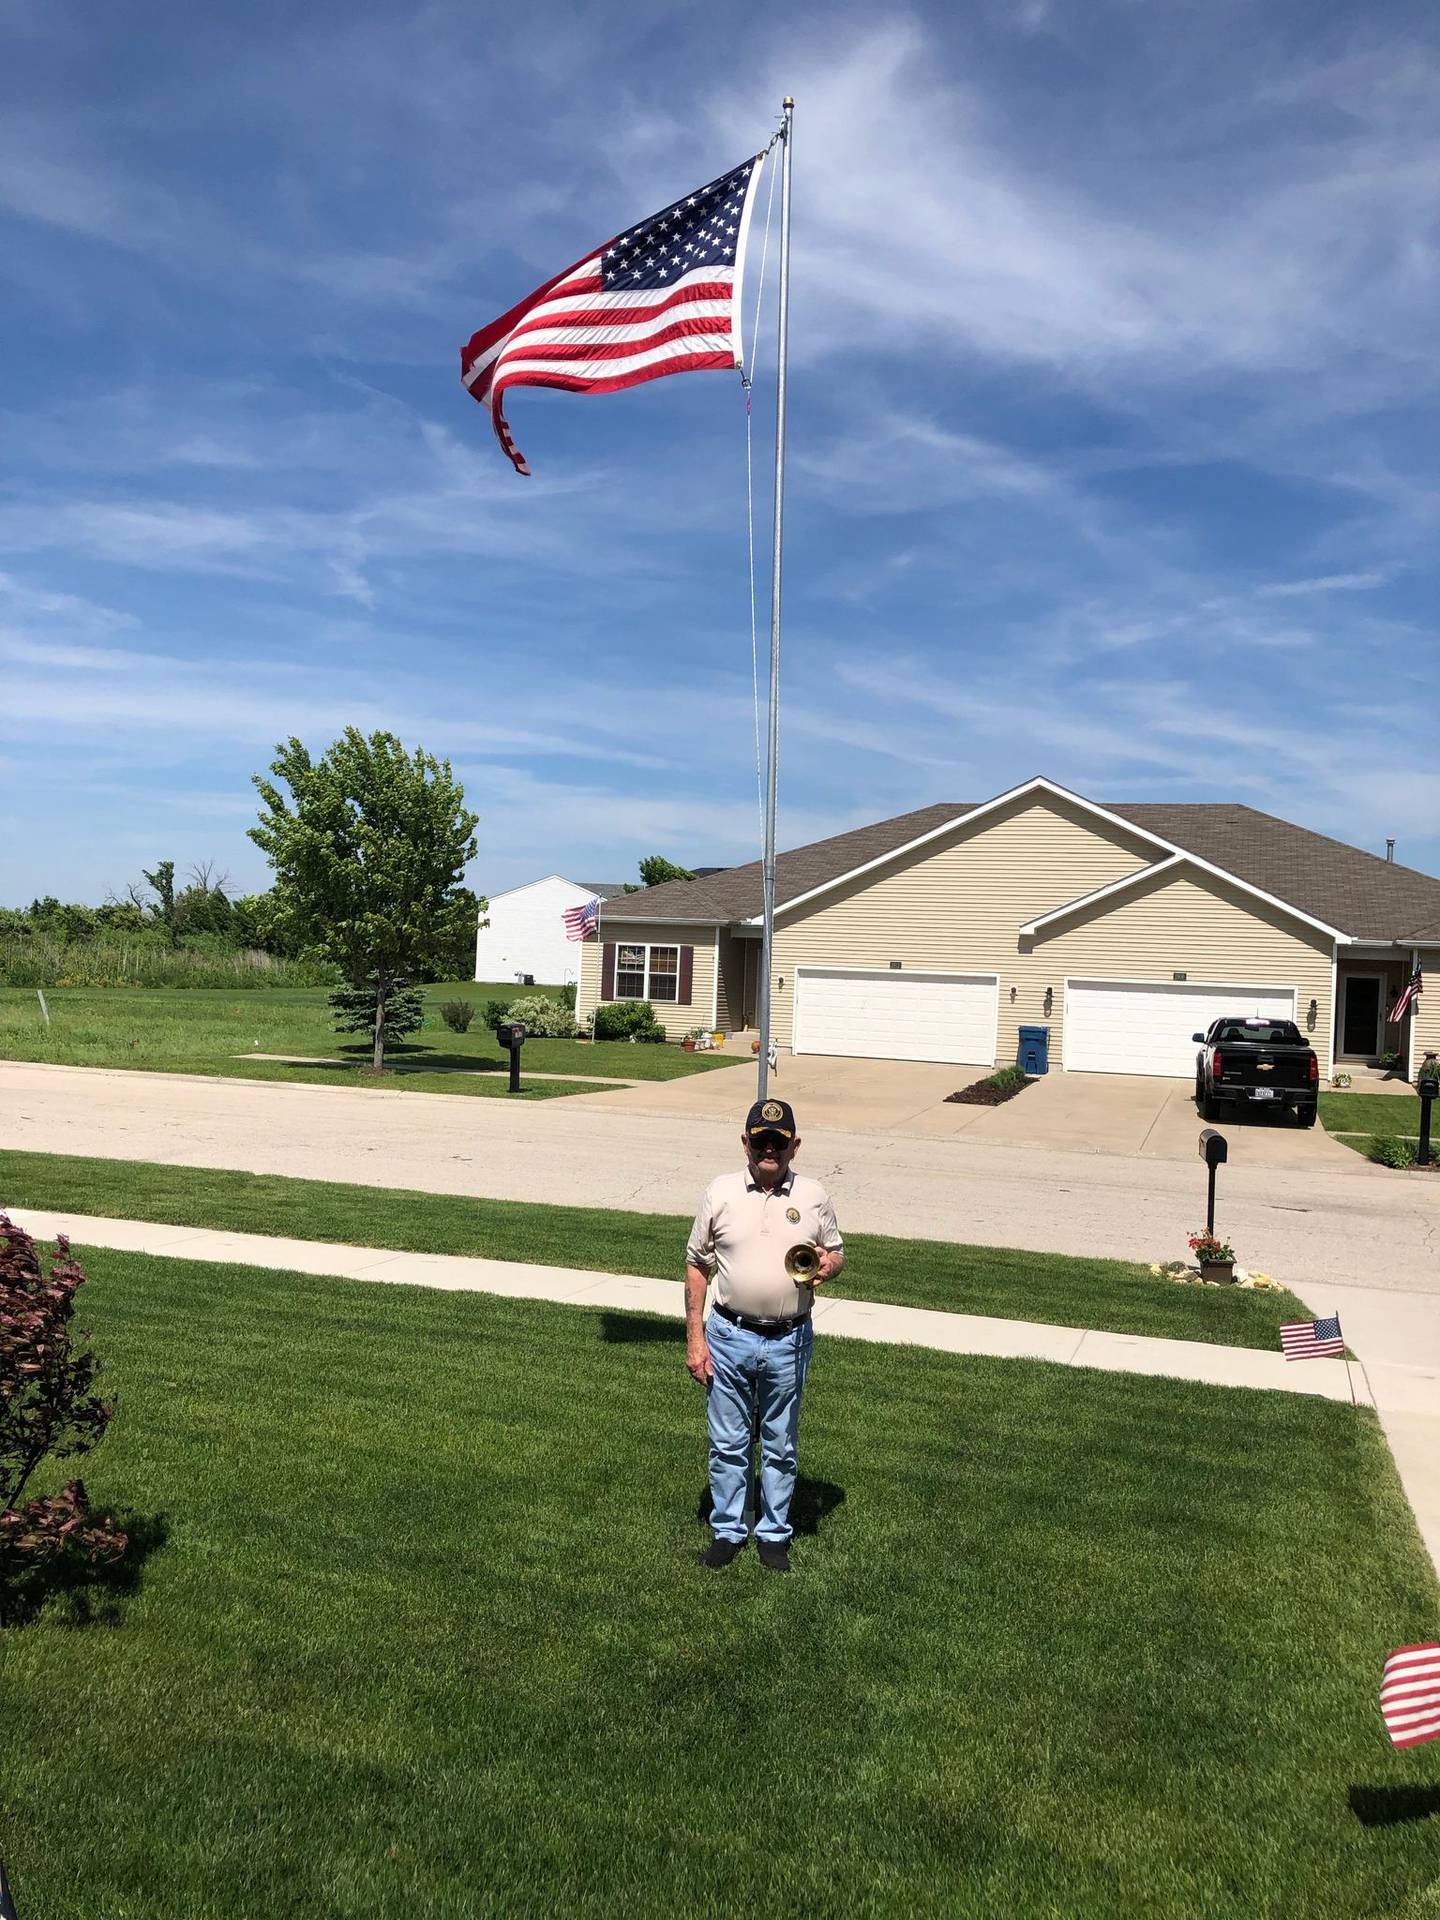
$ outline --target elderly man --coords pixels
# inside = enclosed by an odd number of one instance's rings
[[[799,1413],[813,1339],[811,1316],[816,1288],[841,1270],[845,1257],[832,1203],[820,1183],[792,1171],[800,1143],[789,1103],[768,1098],[751,1107],[742,1136],[747,1168],[714,1179],[701,1201],[686,1251],[687,1371],[707,1388],[713,1544],[699,1556],[705,1567],[720,1570],[735,1561],[747,1539],[744,1510],[753,1413],[758,1410],[762,1457],[760,1487],[762,1514],[755,1531],[761,1565],[769,1571],[789,1573],[790,1507],[796,1480]],[[817,1262],[811,1282],[798,1281],[786,1269],[786,1256],[799,1244],[815,1249]],[[703,1306],[713,1269],[716,1290],[708,1319]]]

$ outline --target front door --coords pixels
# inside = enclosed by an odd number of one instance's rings
[[[1377,975],[1350,975],[1345,978],[1343,991],[1340,1053],[1348,1057],[1370,1058],[1380,1053],[1381,978]]]

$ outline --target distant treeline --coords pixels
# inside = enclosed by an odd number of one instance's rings
[[[19,988],[140,986],[214,988],[332,986],[339,982],[335,968],[300,951],[269,892],[229,898],[226,878],[207,866],[192,869],[187,882],[177,888],[174,862],[163,861],[125,892],[99,906],[62,902],[53,895],[34,900],[25,908],[0,907],[0,986]],[[468,978],[473,968],[473,947],[468,945],[443,977]]]

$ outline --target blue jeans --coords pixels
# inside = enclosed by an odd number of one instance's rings
[[[802,1395],[813,1346],[813,1325],[808,1319],[787,1334],[771,1338],[745,1329],[712,1312],[705,1327],[714,1376],[706,1394],[710,1451],[711,1524],[718,1539],[741,1542],[747,1538],[744,1511],[752,1416],[758,1404],[762,1462],[760,1477],[761,1516],[755,1529],[758,1539],[786,1543],[791,1537],[789,1510],[796,1482],[798,1430]]]

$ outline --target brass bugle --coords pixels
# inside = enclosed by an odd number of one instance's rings
[[[787,1274],[798,1283],[807,1284],[818,1270],[819,1256],[815,1246],[802,1242],[792,1247],[785,1256],[784,1264]]]

